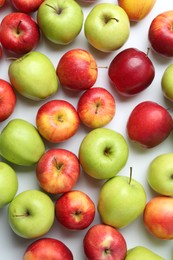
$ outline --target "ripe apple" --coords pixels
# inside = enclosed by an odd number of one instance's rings
[[[84,172],[90,176],[97,179],[105,179],[113,177],[124,167],[127,161],[128,157],[128,146],[126,141],[124,137],[119,133],[111,129],[107,128],[98,128],[89,132],[83,139],[80,145],[79,150],[79,160]]]
[[[91,224],[94,219],[95,215],[95,204],[87,194],[79,190],[72,190],[62,194],[56,201],[55,206],[55,215],[58,222],[59,222],[65,227],[70,230],[82,230],[86,228]]]
[[[161,81],[161,89],[163,94],[168,100],[173,101],[173,64],[171,64],[167,66],[162,76]]]
[[[165,240],[169,240],[173,239],[173,227],[172,223],[173,215],[173,197],[167,196],[157,196],[159,197],[154,197],[148,201],[148,202],[145,207],[143,214],[143,218],[144,224],[146,228],[154,237]]]
[[[153,64],[148,55],[138,49],[134,48],[127,48],[122,51],[115,56],[111,62],[109,66],[108,73],[110,79],[115,89],[121,94],[126,96],[130,96],[138,93],[150,86],[155,76],[155,69]]]
[[[3,157],[10,162],[14,163],[18,165],[26,166],[30,166],[33,165],[38,162],[38,161],[45,151],[45,146],[36,128],[29,122],[25,120],[16,118],[9,121],[6,126],[2,129],[0,136],[0,153],[2,157]]]
[[[92,128],[96,128],[105,126],[106,125],[112,120],[115,114],[116,110],[116,105],[115,100],[113,96],[109,91],[104,88],[98,87],[94,87],[90,89],[89,89],[82,94],[79,99],[77,106],[77,111],[79,116],[82,123],[88,127]]]
[[[151,101],[144,101],[135,106],[135,107],[132,111],[128,119],[127,126],[127,132],[130,140],[131,140],[138,143],[144,147],[147,148],[152,148],[158,145],[164,141],[170,134],[172,131],[173,125],[173,121],[171,116],[169,112],[162,106],[155,102]]]
[[[70,43],[77,37],[81,30],[83,25],[83,19],[84,17],[82,9],[78,3],[76,1],[72,0],[46,0],[39,6],[37,14],[37,21],[40,28],[45,37],[50,41],[56,44],[66,45]]]
[[[34,49],[37,45],[39,41],[40,37],[40,31],[38,26],[34,19],[29,15],[21,12],[14,12],[7,14],[2,20],[0,26],[0,41],[3,47],[9,51],[17,54],[22,55],[27,53]]]
[[[112,227],[108,225],[101,224],[97,224],[88,229],[88,230],[84,237],[83,242],[84,251],[87,258],[91,260],[96,259],[109,259],[124,260],[127,252],[127,247],[125,239],[121,233],[119,231]]]
[[[58,194],[66,192],[71,190],[75,185],[79,178],[80,174],[80,166],[79,161],[76,155],[72,152],[65,149],[52,148],[52,149],[47,150],[40,159],[37,164],[36,171],[36,176],[40,185],[42,189],[49,193],[54,194]]]
[[[0,0],[0,8],[3,7],[6,1],[7,0]]]
[[[149,260],[149,259],[154,260],[164,260],[166,259],[162,257],[157,254],[148,248],[144,246],[135,246],[135,247],[128,249],[127,254],[124,260],[144,260],[148,259]]]
[[[16,9],[19,11],[26,13],[28,13],[35,12],[39,7],[44,0],[34,0],[36,1],[30,0],[11,0],[11,3],[15,8]]]
[[[57,92],[58,88],[58,81],[56,73],[54,66],[52,62],[48,57],[48,56],[40,52],[32,51],[13,61],[10,65],[8,71],[10,81],[14,88],[23,96],[27,98],[32,100],[39,101],[47,98],[53,95]]]
[[[15,108],[16,102],[16,95],[10,83],[5,80],[1,79],[0,80],[0,122],[4,121],[5,120],[10,117],[10,116],[13,112]]]
[[[60,59],[57,66],[56,71],[59,80],[62,86],[63,86],[71,90],[77,90],[75,91],[85,90],[90,88],[95,84],[98,74],[98,70],[96,62],[94,58],[91,54],[91,53],[83,49],[75,48],[77,49],[72,49],[66,52]]]
[[[42,137],[43,137],[50,142],[55,143],[61,142],[65,141],[75,135],[78,130],[80,122],[80,120],[77,112],[75,108],[72,104],[67,101],[63,100],[52,100],[47,102],[40,107],[37,112],[36,119],[36,123],[38,130]]]
[[[129,19],[126,13],[123,8],[118,5],[111,3],[101,3],[94,6],[87,16],[84,23],[84,33],[86,38],[91,45],[98,50],[105,52],[111,52],[116,50],[122,47],[125,43],[129,37],[130,31],[130,24]]]

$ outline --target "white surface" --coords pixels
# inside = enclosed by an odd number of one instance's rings
[[[168,0],[157,0],[154,8],[146,18],[138,23],[132,23],[130,37],[124,46],[118,51],[111,53],[102,53],[93,49],[87,42],[84,36],[83,30],[73,43],[67,46],[59,46],[50,43],[43,38],[36,49],[48,55],[48,56],[56,67],[61,55],[70,49],[78,47],[89,50],[93,55],[97,61],[98,66],[108,66],[110,62],[117,53],[128,47],[135,47],[145,52],[149,46],[147,35],[149,26],[153,18],[158,14],[164,11],[172,9],[172,1]],[[140,102],[146,100],[152,100],[161,104],[166,107],[173,105],[164,99],[160,87],[160,82],[163,72],[168,65],[172,63],[172,59],[162,58],[151,51],[149,55],[155,65],[156,73],[154,81],[150,87],[136,96],[131,98],[123,98],[117,95],[110,85],[106,69],[99,69],[98,78],[95,86],[105,87],[114,95],[117,106],[116,114],[113,120],[107,127],[120,132],[127,138],[126,133],[126,123],[129,115],[134,106]],[[147,168],[151,160],[156,156],[160,154],[173,151],[173,144],[172,135],[170,135],[167,140],[160,145],[150,150],[139,148],[128,141],[130,150],[128,162],[124,168],[119,174],[122,175],[129,175],[129,166],[133,166],[133,178],[142,183],[146,190],[147,194],[147,200],[156,195],[155,193],[151,191],[147,184],[146,175]],[[146,230],[143,224],[142,216],[125,228],[120,229],[126,240],[128,248],[140,245],[145,246],[159,254],[167,260],[171,260],[173,253],[173,248],[172,241],[163,241],[153,237]],[[34,240],[27,240],[19,237],[12,232],[9,226],[7,216],[7,207],[0,210],[0,259],[7,260],[21,260],[26,247]],[[62,240],[72,251],[75,260],[80,260],[85,259],[82,245],[82,241],[87,229],[82,231],[67,231],[55,221],[54,226],[45,236]],[[13,118],[22,118],[27,120],[35,125],[35,118],[38,108],[47,101],[39,102],[33,102],[18,95],[17,105],[13,114],[9,119],[0,124],[0,130]],[[19,181],[19,186],[18,193],[28,189],[39,189],[35,174],[35,167],[21,167],[15,166]],[[77,184],[74,188],[85,192],[92,198],[96,206],[99,190],[103,182],[95,180],[89,177],[81,171],[81,175]],[[47,144],[47,148],[56,147],[65,148],[70,150],[77,154],[80,143],[89,130],[81,125],[77,134],[66,142],[57,145]],[[70,93],[63,90],[60,85],[58,93],[50,99],[66,99],[76,106],[80,94]],[[3,54],[3,58],[0,62],[0,78],[8,80],[8,67],[10,63]],[[8,3],[5,7],[0,10],[0,21],[8,13],[12,11]],[[94,4],[82,5],[84,11],[85,17]],[[98,213],[97,212],[93,224],[100,223],[100,221]],[[117,1],[97,1],[98,3],[103,2],[117,3]]]

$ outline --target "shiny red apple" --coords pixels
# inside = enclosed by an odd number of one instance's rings
[[[31,0],[11,0],[11,4],[19,11],[21,12],[28,13],[35,12],[39,7],[44,0],[33,0],[35,1]]]

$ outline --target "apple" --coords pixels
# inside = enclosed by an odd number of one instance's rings
[[[88,260],[101,259],[107,260],[109,259],[124,260],[127,252],[127,247],[125,239],[121,233],[119,231],[112,227],[108,225],[102,224],[97,224],[88,229],[88,230],[84,237],[83,242],[84,251],[86,256]]]
[[[36,1],[30,0],[11,0],[11,3],[16,10],[17,8],[17,11],[22,11],[20,12],[28,13],[35,12],[39,7],[44,0],[34,0]]]
[[[56,44],[65,45],[66,45],[72,42],[78,35],[81,31],[82,30],[83,22],[84,15],[82,9],[78,3],[76,1],[72,0],[46,0],[39,6],[37,14],[37,21],[40,28],[45,37],[50,41]]]
[[[3,7],[6,1],[7,0],[0,0],[0,8]]]
[[[144,246],[136,246],[127,250],[127,254],[124,260],[140,260],[138,259],[143,260],[149,259],[156,260],[164,260],[166,259],[162,257],[155,253],[155,252]]]
[[[91,224],[94,219],[95,215],[95,205],[91,198],[85,193],[79,190],[72,190],[65,193],[64,193],[56,200],[55,205],[55,215],[58,222],[66,228],[70,230],[82,230],[86,228]]]
[[[15,119],[10,120],[2,130],[0,134],[0,155],[10,162],[11,162],[18,165],[26,166],[30,166],[36,164],[45,151],[45,146],[35,126],[33,125],[29,122],[23,119],[17,118],[13,118]]]
[[[148,55],[138,49],[134,48],[127,48],[120,52],[114,57],[109,66],[108,73],[111,82],[116,90],[121,94],[125,96],[130,96],[138,93],[150,86],[155,76],[155,69],[153,64]]]
[[[130,24],[129,19],[126,13],[123,8],[118,5],[111,3],[101,3],[95,5],[88,14],[85,20],[84,25],[84,33],[87,40],[94,48],[100,51],[105,52],[111,52],[117,50],[123,46],[129,38],[130,30]]]
[[[91,54],[91,53],[83,49],[77,48],[76,49],[72,49],[63,54],[58,63],[56,70],[57,75],[61,85],[71,90],[81,91],[82,90],[86,90],[92,87],[95,83],[97,79],[98,74],[98,70],[97,66],[96,61],[92,55]]]
[[[152,148],[158,145],[164,141],[170,134],[172,131],[173,125],[173,121],[171,116],[169,112],[162,106],[155,102],[151,101],[144,101],[136,105],[133,109],[130,114],[127,123],[127,132],[128,136],[131,141],[139,143],[142,147],[147,148]]]
[[[173,239],[173,227],[172,223],[173,215],[173,197],[167,196],[157,196],[149,200],[145,207],[143,214],[143,218],[144,224],[146,228],[149,232],[154,237],[165,240],[169,240]]]
[[[10,226],[14,233],[23,238],[30,239],[36,238],[40,237],[48,232],[52,226],[54,222],[54,205],[52,201],[49,196],[45,193],[41,191],[37,190],[25,190],[17,195],[10,203],[8,209],[8,218]]]
[[[0,80],[0,122],[1,122],[5,120],[10,117],[14,110],[16,105],[16,95],[10,83],[5,80],[1,79]]]
[[[36,176],[39,183],[43,190],[49,193],[54,194],[58,194],[66,192],[71,190],[75,185],[79,178],[80,174],[80,166],[79,161],[76,155],[72,152],[68,150],[64,149],[53,148],[48,150],[47,150],[40,159],[37,164],[36,171]]]
[[[116,105],[115,100],[113,96],[109,91],[104,88],[100,87],[93,87],[93,88],[86,90],[80,97],[78,101],[77,107],[77,111],[80,118],[80,119],[85,126],[92,128],[97,128],[102,127],[108,124],[113,118],[115,114],[116,110]]]
[[[166,98],[171,101],[173,101],[173,75],[172,77],[173,73],[173,64],[171,64],[167,66],[163,73],[161,80],[161,89],[164,96]]]
[[[4,207],[12,201],[18,190],[18,179],[17,175],[15,171],[11,166],[4,162],[0,162],[0,209]]]
[[[27,247],[25,251],[22,259],[25,260],[47,259],[52,260],[57,260],[55,259],[62,260],[73,260],[73,256],[71,251],[63,242],[59,240],[54,238],[44,237],[45,238],[40,238],[33,242]]]
[[[106,179],[114,177],[115,175],[119,173],[121,169],[125,166],[126,162],[127,162],[129,149],[126,141],[122,134],[118,133],[118,132],[108,128],[96,128],[98,129],[91,130],[83,139],[80,145],[79,150],[79,160],[84,172],[90,176],[96,179]]]
[[[75,108],[72,104],[65,100],[51,100],[42,105],[38,110],[36,116],[36,125],[41,136],[45,138],[48,142],[56,143],[65,141],[75,135],[78,130],[80,122],[80,120],[77,112]]]
[[[23,96],[27,98],[32,100],[37,101],[43,100],[53,95],[57,92],[58,88],[58,81],[56,73],[54,66],[52,62],[47,55],[37,51],[32,51],[15,60],[10,64],[8,71],[10,81],[13,87]]]
[[[40,37],[40,31],[38,26],[34,19],[29,15],[21,12],[14,12],[7,14],[2,20],[0,26],[0,41],[3,47],[9,51],[17,54],[22,55],[27,53],[33,50],[38,44]]]

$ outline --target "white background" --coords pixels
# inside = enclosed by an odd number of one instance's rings
[[[126,166],[121,170],[120,175],[129,175],[129,167],[133,166],[133,177],[144,185],[147,194],[147,201],[152,197],[157,195],[148,186],[146,179],[147,168],[152,159],[161,154],[173,151],[173,145],[172,134],[163,143],[156,147],[151,149],[143,149],[129,142],[126,133],[126,125],[128,117],[133,108],[140,102],[146,100],[151,100],[169,108],[172,104],[164,99],[160,84],[162,75],[166,67],[172,63],[172,59],[164,58],[150,50],[149,55],[154,64],[156,70],[156,74],[151,86],[139,94],[131,98],[123,98],[119,96],[111,86],[108,78],[107,69],[99,69],[97,81],[95,85],[108,89],[115,97],[117,107],[116,114],[111,123],[106,126],[119,132],[124,135],[129,145],[129,157]],[[169,0],[157,0],[153,9],[147,17],[138,23],[131,23],[131,30],[129,38],[125,45],[118,51],[111,53],[102,53],[89,46],[84,36],[83,29],[74,42],[66,46],[61,46],[53,44],[42,38],[38,46],[35,50],[40,51],[48,56],[56,67],[60,58],[66,51],[77,47],[86,49],[92,53],[97,62],[98,66],[108,66],[116,54],[127,47],[135,47],[147,53],[147,48],[150,47],[147,36],[149,26],[153,18],[158,14],[164,11],[173,9],[173,2]],[[171,260],[173,253],[172,241],[165,241],[155,238],[148,233],[143,224],[142,216],[125,228],[120,229],[126,240],[128,248],[140,245],[145,246],[159,254],[167,260]],[[9,226],[7,216],[7,207],[0,210],[0,259],[9,260],[13,259],[18,260],[22,259],[23,254],[27,246],[34,241],[21,238],[14,234]],[[65,243],[72,251],[75,260],[80,260],[85,259],[82,245],[82,241],[87,229],[82,231],[67,231],[55,221],[53,228],[44,236],[59,239]],[[14,112],[10,118],[0,124],[0,130],[13,118],[22,118],[27,120],[35,125],[35,118],[38,108],[48,100],[39,102],[34,102],[17,95],[17,104]],[[35,167],[22,167],[11,165],[16,170],[19,182],[19,186],[18,193],[28,189],[39,189],[35,174]],[[75,188],[87,193],[97,205],[98,194],[103,181],[94,180],[81,171],[81,176]],[[54,145],[46,143],[48,149],[52,147],[65,148],[72,151],[77,155],[80,144],[83,138],[90,130],[86,128],[81,124],[79,131],[74,137],[63,143]],[[59,85],[59,89],[56,95],[49,99],[64,99],[70,102],[76,107],[80,94],[64,91]],[[0,78],[8,80],[8,67],[11,61],[6,59],[10,55],[4,52],[2,60],[0,62]],[[0,21],[7,14],[14,10],[7,1],[5,6],[0,9]],[[82,5],[84,20],[94,4]],[[98,213],[96,211],[96,215],[92,225],[100,222]],[[117,1],[110,1],[96,1],[99,3],[103,2],[116,3]],[[32,15],[35,17],[36,13]]]

